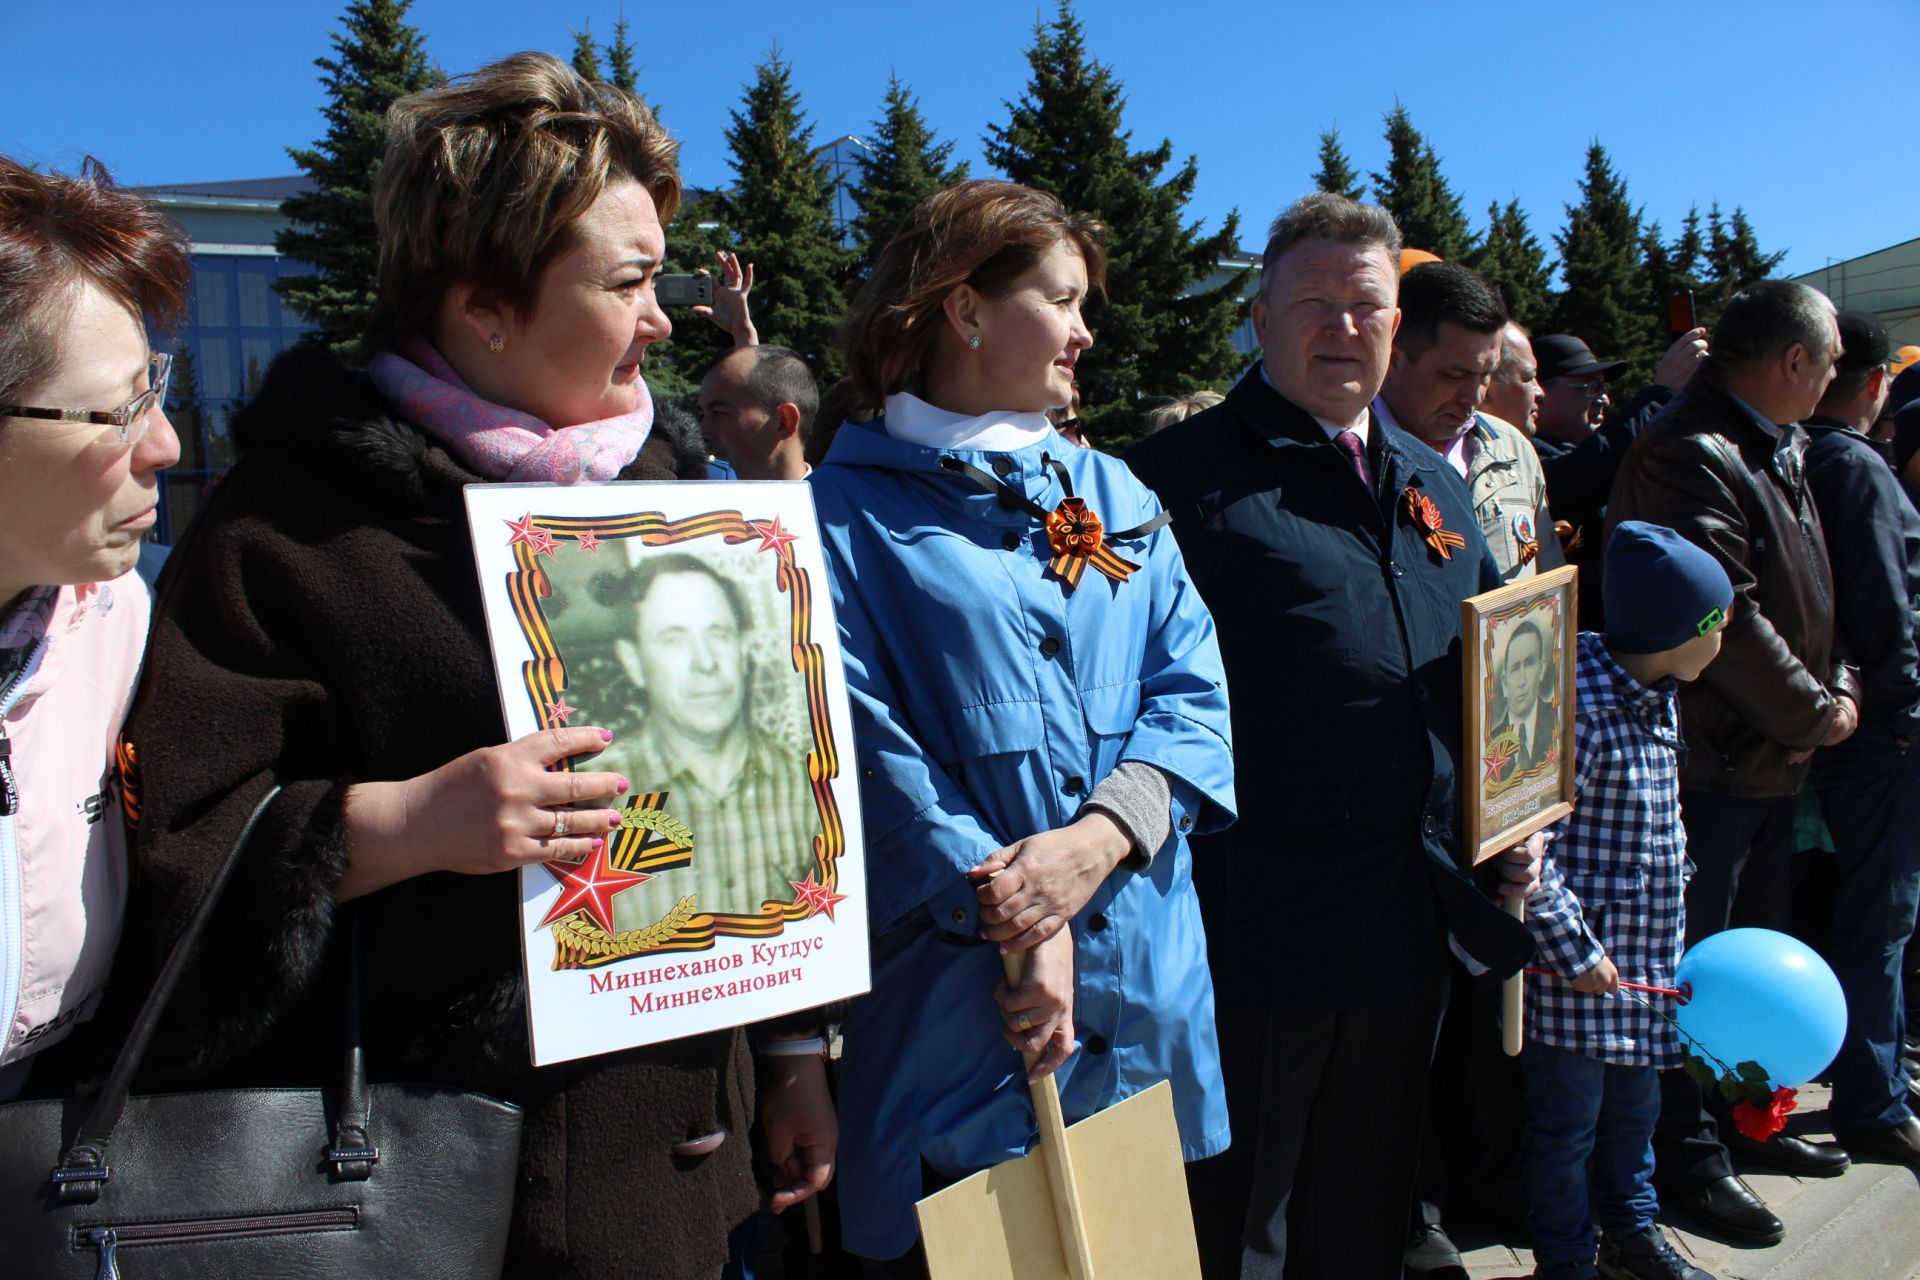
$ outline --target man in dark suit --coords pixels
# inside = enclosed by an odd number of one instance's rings
[[[1829,956],[1847,999],[1848,1027],[1832,1072],[1830,1115],[1838,1139],[1854,1155],[1874,1155],[1920,1167],[1920,1122],[1914,1115],[1901,1053],[1905,1009],[1901,968],[1920,902],[1920,703],[1920,516],[1867,434],[1890,396],[1890,343],[1882,322],[1869,312],[1843,312],[1837,317],[1844,350],[1808,430],[1807,481],[1820,513],[1834,575],[1836,637],[1860,675],[1860,725],[1852,737],[1815,753],[1812,774],[1834,842],[1838,883]]]
[[[1299,201],[1274,222],[1252,315],[1264,358],[1219,405],[1136,444],[1127,461],[1169,509],[1189,571],[1215,618],[1233,696],[1240,776],[1251,779],[1237,826],[1195,843],[1195,878],[1207,924],[1233,1147],[1189,1170],[1206,1277],[1342,1276],[1344,1280],[1399,1280],[1429,1058],[1445,995],[1446,935],[1499,974],[1514,972],[1532,954],[1531,936],[1497,905],[1464,865],[1459,836],[1459,760],[1462,749],[1459,601],[1499,583],[1464,482],[1435,450],[1371,415],[1396,330],[1399,234],[1386,212],[1322,192]],[[1498,861],[1508,883],[1522,890],[1538,870],[1537,840]]]
[[[1556,750],[1557,708],[1540,696],[1550,650],[1545,630],[1537,621],[1529,620],[1518,623],[1503,652],[1500,665],[1499,689],[1504,705],[1504,715],[1487,736],[1492,744],[1508,738],[1513,749],[1510,760],[1495,775],[1497,782],[1538,767]]]

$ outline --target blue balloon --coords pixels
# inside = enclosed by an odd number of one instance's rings
[[[1846,1003],[1837,977],[1821,957],[1798,939],[1767,929],[1737,928],[1711,935],[1686,952],[1676,969],[1676,983],[1691,987],[1691,1000],[1675,1012],[1676,1023],[1696,1042],[1732,1068],[1745,1061],[1756,1062],[1767,1071],[1771,1087],[1795,1087],[1815,1077],[1835,1058],[1847,1025]]]

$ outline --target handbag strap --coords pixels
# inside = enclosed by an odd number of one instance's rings
[[[63,1204],[96,1202],[111,1173],[106,1151],[128,1100],[132,1081],[198,942],[259,821],[282,789],[274,784],[255,805],[169,955],[146,998],[102,1090],[50,1180]],[[368,1142],[369,1098],[359,1024],[359,987],[357,917],[349,915],[349,982],[345,1079],[333,1141],[326,1158],[343,1179],[366,1179],[379,1155]]]

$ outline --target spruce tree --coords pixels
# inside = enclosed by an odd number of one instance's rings
[[[1337,128],[1320,132],[1318,150],[1319,168],[1312,178],[1318,190],[1341,195],[1356,201],[1364,199],[1365,189],[1340,142]]]
[[[831,177],[813,153],[813,126],[805,117],[789,65],[775,49],[759,67],[726,133],[737,183],[715,199],[713,210],[742,259],[758,265],[751,301],[756,326],[764,343],[789,346],[807,359],[823,382],[839,376],[841,364],[835,335],[845,309],[850,254],[842,245],[834,222]]]
[[[289,155],[312,182],[313,190],[287,199],[280,208],[293,225],[276,234],[275,247],[282,256],[313,265],[316,273],[282,277],[273,285],[284,303],[316,328],[315,339],[343,355],[351,354],[362,336],[376,291],[378,245],[371,196],[385,145],[384,112],[395,99],[441,84],[445,77],[428,63],[421,34],[404,20],[412,0],[351,0],[332,40],[335,56],[316,59],[327,94],[325,135],[311,148],[289,148]]]
[[[592,35],[589,21],[578,31],[572,33],[574,38],[574,51],[570,60],[573,70],[584,79],[590,82],[600,81],[604,78],[596,43]]]
[[[1094,216],[1108,227],[1107,294],[1091,299],[1085,314],[1096,344],[1078,363],[1085,417],[1095,426],[1097,444],[1118,449],[1137,430],[1143,399],[1224,384],[1244,362],[1230,341],[1244,314],[1241,299],[1247,273],[1236,273],[1211,288],[1202,288],[1238,239],[1237,212],[1212,236],[1181,219],[1198,175],[1193,158],[1166,176],[1173,149],[1167,140],[1151,151],[1133,151],[1123,123],[1124,89],[1110,67],[1089,57],[1082,25],[1064,0],[1051,22],[1037,27],[1027,56],[1032,76],[1005,124],[989,126],[985,154],[1009,179],[1050,192],[1075,212]]]
[[[1651,288],[1643,251],[1640,213],[1630,204],[1626,180],[1615,172],[1604,148],[1596,141],[1589,146],[1579,204],[1566,206],[1567,226],[1556,235],[1565,287],[1554,310],[1554,330],[1579,336],[1599,357],[1627,359],[1624,387],[1639,386],[1651,373],[1662,346],[1650,301]]]
[[[1552,305],[1550,274],[1543,248],[1532,232],[1517,198],[1502,207],[1496,202],[1489,205],[1487,229],[1481,241],[1468,255],[1468,263],[1499,291],[1511,318],[1532,332],[1548,319]]]
[[[1430,143],[1416,130],[1406,107],[1398,102],[1385,118],[1385,137],[1390,150],[1386,173],[1371,174],[1376,201],[1396,219],[1407,247],[1426,250],[1449,262],[1464,262],[1472,248],[1472,237],[1459,197],[1439,172],[1439,157]]]
[[[629,38],[629,23],[623,12],[614,25],[614,39],[606,48],[607,81],[615,86],[628,92],[636,92],[637,77],[634,62],[634,49]]]
[[[1724,222],[1717,203],[1710,207],[1707,242],[1704,255],[1708,278],[1706,283],[1707,309],[1715,321],[1728,299],[1740,289],[1767,277],[1785,256],[1785,251],[1762,253],[1751,224],[1741,207],[1736,207]]]
[[[889,77],[882,116],[874,125],[872,150],[856,157],[860,173],[857,201],[860,213],[852,220],[856,277],[864,277],[881,250],[914,207],[929,195],[968,176],[966,164],[948,165],[954,143],[938,143],[919,110],[917,100],[895,73]]]

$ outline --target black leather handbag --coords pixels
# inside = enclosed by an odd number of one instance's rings
[[[46,1280],[183,1280],[429,1277],[463,1280],[500,1275],[509,1228],[522,1120],[520,1108],[479,1094],[430,1086],[369,1084],[359,1030],[358,944],[351,940],[346,1045],[341,1088],[247,1088],[129,1097],[129,1085],[199,936],[258,820],[278,793],[277,786],[259,802],[153,985],[98,1100],[26,1101],[0,1106],[0,1274]]]

